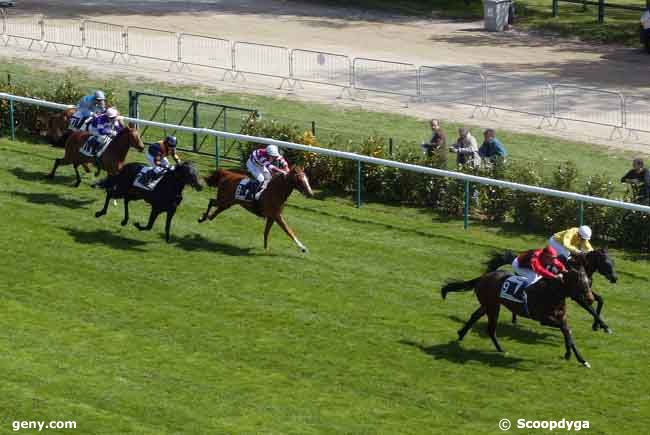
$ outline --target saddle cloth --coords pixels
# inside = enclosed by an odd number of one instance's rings
[[[80,150],[80,153],[88,157],[100,157],[106,149],[110,143],[112,139],[110,136],[90,136]]]
[[[245,201],[250,202],[254,201],[254,196],[258,189],[260,184],[257,180],[253,180],[249,178],[245,178],[237,185],[235,193],[235,199],[241,201]]]
[[[527,302],[526,294],[524,289],[527,284],[527,279],[524,277],[513,275],[506,278],[501,287],[500,292],[500,297],[507,300],[518,303],[526,304]]]
[[[163,176],[167,171],[167,169],[159,167],[143,167],[134,179],[133,186],[142,189],[149,191],[153,191],[156,187],[158,183],[162,180]]]

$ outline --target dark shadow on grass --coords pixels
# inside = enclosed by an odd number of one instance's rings
[[[18,196],[22,197],[31,203],[38,204],[48,204],[73,209],[87,208],[86,206],[95,202],[95,200],[84,200],[67,198],[55,193],[32,193],[13,191],[11,192],[7,192],[13,196]]]
[[[511,313],[505,309],[501,311],[507,318],[508,320],[499,322],[497,332],[498,336],[507,337],[519,342],[529,344],[548,344],[557,345],[560,337],[552,333],[534,331],[523,327],[519,324],[511,324]],[[472,328],[470,333],[475,332],[481,337],[489,341],[489,336],[487,332],[487,322],[477,322]],[[467,320],[452,315],[448,317],[459,324],[459,329]],[[527,319],[518,318],[518,322],[527,321],[531,321]],[[470,313],[468,311],[468,319]]]
[[[204,237],[198,234],[186,235],[182,237],[175,237],[172,233],[171,242],[174,246],[190,252],[213,252],[231,256],[250,256],[257,255],[250,252],[252,248],[242,248],[228,244],[215,242]],[[159,236],[164,239],[164,233]]]
[[[37,182],[44,182],[54,184],[71,184],[76,181],[76,177],[69,175],[61,176],[57,176],[51,179],[47,177],[48,173],[44,173],[39,171],[28,171],[22,168],[17,167],[9,170],[15,177],[24,181]]]
[[[428,346],[408,340],[400,340],[399,344],[415,347],[419,349],[424,353],[436,359],[441,359],[458,364],[463,364],[474,361],[493,367],[512,368],[519,370],[531,370],[520,367],[520,363],[524,362],[525,359],[509,356],[495,351],[491,352],[472,349],[464,349],[457,340],[452,340],[447,343]]]
[[[68,234],[74,238],[77,243],[86,244],[100,244],[108,246],[115,249],[145,252],[147,250],[140,248],[148,243],[145,241],[124,237],[106,230],[96,230],[86,231],[76,228],[62,228],[69,233]]]

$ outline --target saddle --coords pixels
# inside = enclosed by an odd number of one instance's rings
[[[259,188],[261,184],[257,181],[249,178],[244,178],[237,186],[235,192],[235,199],[240,201],[251,202],[255,202],[255,195]]]
[[[528,308],[527,295],[525,289],[527,287],[528,281],[525,277],[515,275],[511,275],[506,278],[503,283],[500,290],[500,298],[517,303],[522,304],[526,315],[529,313]]]
[[[149,191],[153,191],[166,173],[172,169],[168,169],[159,167],[143,167],[140,171],[136,176],[133,183],[134,187]]]
[[[80,150],[80,153],[88,157],[100,157],[106,149],[112,140],[111,136],[90,136]]]

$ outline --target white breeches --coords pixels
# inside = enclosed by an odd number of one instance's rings
[[[170,168],[170,163],[167,157],[164,157],[160,159],[160,167],[166,168]],[[155,159],[156,158],[147,152],[146,154],[146,158],[152,167],[156,167]]]
[[[519,266],[518,259],[515,259],[512,264],[513,269],[517,275],[527,278],[527,286],[530,286],[541,278],[541,276],[536,274],[532,269]]]
[[[567,259],[571,257],[571,253],[562,245],[556,241],[551,237],[548,241],[548,244],[554,248],[557,251],[558,255],[563,256]]]
[[[252,159],[249,158],[246,164],[247,168],[251,174],[254,179],[261,183],[266,184],[272,178],[272,174],[270,172],[266,167],[262,167],[253,162]]]

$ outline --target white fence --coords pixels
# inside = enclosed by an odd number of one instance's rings
[[[248,142],[279,146],[279,147],[315,153],[354,161],[367,164],[380,165],[435,176],[449,177],[473,183],[489,185],[532,193],[562,198],[575,201],[650,213],[650,206],[630,203],[557,190],[476,176],[453,171],[444,170],[372,157],[353,153],[304,145],[271,139],[226,132],[203,128],[197,128],[150,121],[134,118],[124,117],[125,121],[171,130],[195,133]],[[63,110],[72,106],[3,93],[0,93],[0,99]]]
[[[296,49],[241,41],[235,42],[213,37],[171,32],[141,27],[128,27],[91,20],[80,21],[51,19],[38,16],[2,16],[2,35],[7,45],[11,40],[28,40],[30,49],[35,42],[45,46],[62,45],[71,47],[70,56],[78,48],[85,51],[87,56],[94,51],[113,53],[112,62],[119,56],[126,61],[129,56],[163,60],[183,66],[192,65],[225,70],[224,79],[228,76],[236,79],[245,73],[280,78],[293,89],[295,84],[301,82],[359,90],[423,102],[432,101],[471,105],[482,114],[483,109],[516,112],[556,121],[547,125],[557,125],[560,120],[612,126],[612,135],[625,129],[631,132],[650,132],[650,97],[627,97],[619,92],[564,84],[556,84],[509,75],[498,75],[446,66],[417,66],[413,64],[366,58],[352,58],[345,55],[316,50]]]

